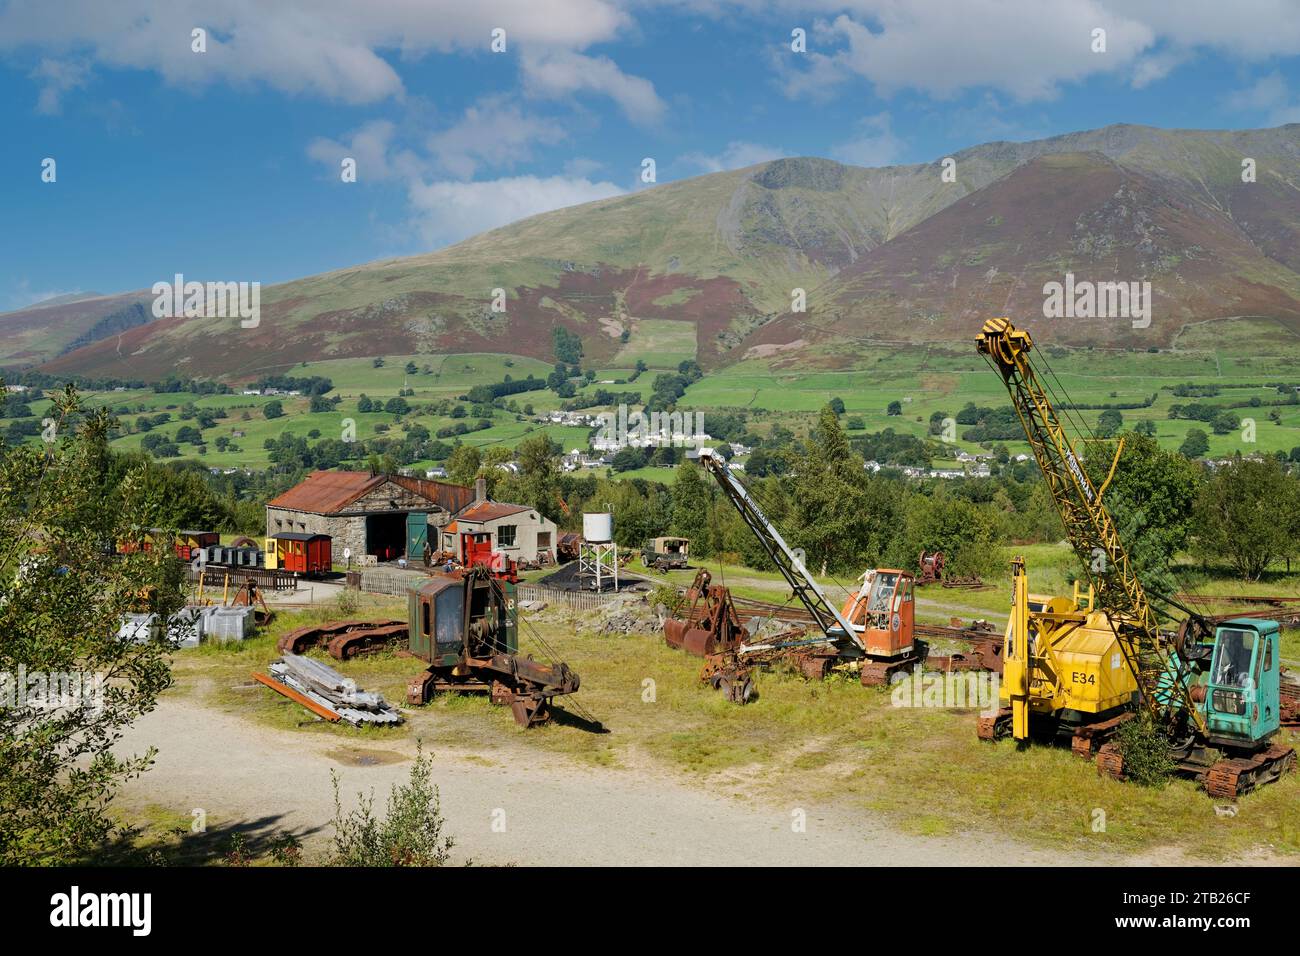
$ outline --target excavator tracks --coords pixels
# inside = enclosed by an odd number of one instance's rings
[[[1204,785],[1207,793],[1215,798],[1232,799],[1279,779],[1294,766],[1296,757],[1294,748],[1274,744],[1265,750],[1245,758],[1229,758],[1216,762],[1205,775]]]
[[[1300,726],[1300,684],[1288,679],[1288,674],[1284,670],[1280,690],[1280,720],[1283,726]]]
[[[1180,765],[1179,770],[1184,774],[1194,776],[1200,779],[1208,795],[1217,799],[1233,800],[1258,788],[1278,780],[1294,767],[1296,759],[1295,748],[1276,744],[1249,756],[1227,758],[1217,761],[1207,770],[1188,764]],[[1126,779],[1123,758],[1114,743],[1107,743],[1098,750],[1096,763],[1099,774],[1121,781]]]
[[[286,633],[277,641],[277,650],[282,654],[300,654],[313,647],[325,644],[330,655],[338,660],[348,660],[360,654],[376,652],[394,643],[404,641],[408,635],[408,624],[403,620],[389,619],[376,621],[341,620],[319,625],[308,625]]]

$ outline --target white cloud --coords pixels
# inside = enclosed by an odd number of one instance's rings
[[[922,7],[891,2],[873,3],[879,27],[874,30],[844,14],[834,19],[832,27],[848,45],[832,57],[843,68],[870,80],[882,95],[889,96],[908,88],[939,98],[949,98],[970,87],[1000,88],[1022,102],[1055,97],[1061,82],[1083,79],[1090,75],[1121,70],[1155,41],[1153,30],[1137,21],[1109,13],[1096,0],[1064,0],[1052,5],[1036,0],[942,0]],[[1091,47],[1093,29],[1106,29],[1106,53],[1094,53]]]
[[[353,132],[345,143],[322,137],[315,138],[307,147],[308,156],[325,165],[334,173],[338,173],[342,159],[351,158],[356,160],[358,181],[382,181],[395,178],[409,178],[419,176],[425,165],[412,151],[392,148],[397,128],[393,122],[386,120],[376,120],[367,123]]]
[[[87,63],[75,60],[62,60],[46,58],[41,60],[36,69],[31,72],[30,77],[38,81],[41,85],[36,108],[38,113],[55,116],[61,112],[63,95],[72,90],[84,86],[90,73]]]
[[[416,214],[414,223],[429,248],[438,247],[524,218],[564,207],[616,196],[624,191],[609,182],[593,182],[585,178],[520,176],[475,182],[437,181],[412,185],[409,199]]]
[[[903,151],[905,143],[893,132],[891,118],[887,112],[861,119],[858,125],[860,135],[851,140],[834,146],[831,151],[831,157],[844,163],[867,167],[887,166],[895,163]]]
[[[652,125],[662,120],[666,107],[649,80],[623,73],[613,61],[604,56],[594,57],[566,51],[539,54],[524,52],[522,66],[525,90],[531,97],[560,98],[582,92],[601,94],[614,100],[630,120],[643,125]]]
[[[1300,20],[1293,0],[1235,0],[1231,3],[1172,3],[1166,0],[931,0],[921,3],[900,0],[795,0],[791,8],[832,18],[805,24],[810,33],[809,52],[795,57],[780,49],[774,60],[787,96],[821,98],[853,76],[868,79],[884,97],[909,88],[942,100],[972,87],[1003,91],[1021,102],[1051,99],[1063,84],[1106,73],[1121,76],[1139,88],[1161,79],[1202,50],[1212,50],[1247,62],[1300,53]],[[1092,30],[1106,29],[1107,52],[1092,52]]]
[[[488,53],[492,28],[505,27],[510,49],[581,48],[612,39],[632,21],[612,0],[499,0],[469,3],[453,0],[295,0],[125,0],[12,0],[0,6],[0,52],[35,48],[42,51],[75,52],[102,66],[157,71],[170,84],[201,87],[221,81],[232,84],[261,83],[285,93],[311,95],[353,103],[373,102],[405,93],[401,80],[382,52],[413,59],[432,52],[466,51]],[[208,30],[207,53],[191,52],[191,30],[197,26]]]
[[[428,148],[443,168],[456,177],[465,178],[473,176],[479,166],[506,167],[531,159],[533,144],[550,144],[564,139],[563,127],[552,119],[526,115],[519,107],[499,97],[494,97],[467,109],[464,115],[455,125],[427,137]]]
[[[1275,71],[1262,77],[1249,87],[1233,92],[1226,97],[1226,104],[1233,109],[1263,117],[1266,125],[1274,126],[1300,122],[1300,99],[1293,96],[1283,76]]]
[[[1230,2],[1172,3],[1167,0],[1105,0],[1107,6],[1147,25],[1161,37],[1177,47],[1213,49],[1244,60],[1254,61],[1280,55],[1294,55],[1300,51],[1300,20],[1294,0],[1234,0]]]
[[[710,173],[742,168],[767,162],[784,157],[788,154],[777,148],[744,141],[732,141],[718,154],[691,153],[682,156],[680,162],[688,166]]]

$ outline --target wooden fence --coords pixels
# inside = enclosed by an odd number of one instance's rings
[[[572,591],[532,584],[518,584],[517,589],[517,598],[521,601],[541,601],[551,604],[562,605],[572,610],[585,611],[596,610],[617,599],[618,594],[589,591]]]
[[[519,601],[541,601],[579,611],[587,611],[599,609],[617,598],[615,594],[590,591],[572,591],[535,584],[522,583],[517,585],[516,594]],[[366,592],[400,596],[405,596],[412,584],[425,580],[427,576],[417,573],[404,574],[390,571],[375,571],[363,570],[359,573],[360,589]]]
[[[418,573],[403,573],[390,571],[362,569],[359,574],[360,580],[360,589],[367,592],[398,596],[405,596],[408,592],[411,585],[426,579],[426,575]]]
[[[298,590],[298,581],[291,573],[252,567],[211,567],[205,566],[202,573],[204,588],[222,588],[228,584],[232,588],[239,588],[250,575],[256,581],[258,588],[276,592]],[[187,579],[192,583],[199,582],[200,572],[191,565],[186,565]]]

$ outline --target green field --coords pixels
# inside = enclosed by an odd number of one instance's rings
[[[638,319],[633,321],[629,340],[614,358],[614,363],[625,363],[634,366],[637,359],[643,359],[650,368],[673,369],[682,361],[695,360],[697,351],[696,330],[694,323],[676,320]]]
[[[1300,445],[1300,404],[1284,404],[1274,383],[1300,384],[1300,339],[1267,321],[1236,319],[1187,327],[1173,349],[1157,352],[1087,349],[1039,351],[1055,374],[1050,384],[1076,404],[1140,403],[1155,395],[1152,406],[1121,410],[1125,429],[1149,419],[1162,445],[1176,449],[1193,427],[1208,433],[1211,457],[1291,450]],[[967,402],[994,407],[1008,404],[1002,382],[970,348],[896,348],[877,345],[858,348],[848,362],[843,354],[822,352],[804,356],[799,366],[787,367],[783,358],[749,359],[709,372],[688,389],[678,408],[703,414],[707,431],[709,417],[731,411],[746,411],[751,429],[762,435],[776,423],[804,434],[817,411],[834,397],[844,402],[852,436],[887,428],[924,438],[933,412],[954,416]],[[419,423],[434,434],[458,419],[420,414],[357,413],[356,401],[363,394],[386,402],[404,388],[414,391],[406,400],[417,406],[464,395],[473,385],[550,374],[551,365],[519,355],[387,355],[379,368],[369,358],[318,362],[284,370],[289,375],[329,377],[342,401],[336,411],[311,413],[307,397],[279,397],[286,415],[269,421],[262,412],[273,397],[234,395],[198,396],[140,390],[87,393],[89,405],[108,405],[130,424],[140,415],[170,411],[173,420],[155,430],[171,439],[182,425],[176,411],[189,401],[201,408],[223,408],[229,415],[202,436],[208,447],[201,460],[213,467],[264,468],[268,462],[263,442],[287,432],[296,436],[342,437],[343,419],[353,419],[359,442],[384,434],[401,439],[407,426]],[[595,369],[596,382],[578,389],[579,397],[600,388],[649,396],[656,372],[694,354],[693,326],[676,320],[638,320],[629,344],[611,368]],[[543,429],[567,449],[587,447],[587,428],[544,425],[529,417],[494,408],[491,427],[461,437],[468,445],[509,447]],[[1198,401],[1214,405],[1241,404],[1232,413],[1254,422],[1253,435],[1246,428],[1216,436],[1206,422],[1168,418],[1170,406]],[[542,389],[509,396],[521,408],[531,404],[535,416],[560,407],[562,400],[553,391]],[[1184,383],[1219,386],[1219,395],[1201,399],[1176,397],[1171,388]],[[1069,418],[1094,429],[1102,409],[1070,411]],[[599,384],[627,380],[638,357],[653,369],[627,384]],[[236,451],[216,452],[215,438],[237,432]],[[141,434],[123,434],[113,444],[123,450],[139,446]],[[962,425],[948,459],[961,450],[976,452],[979,446],[961,439]],[[667,469],[644,469],[631,475],[663,480]],[[1002,441],[1012,454],[1028,451],[1024,441]],[[49,406],[48,399],[31,405],[38,420]],[[885,414],[892,401],[901,403],[901,415]],[[182,456],[199,457],[195,446],[182,446]]]
[[[1300,339],[1263,321],[1227,320],[1208,326],[1194,326],[1185,331],[1174,350],[1155,353],[1097,349],[1071,350],[1064,356],[1043,355],[1055,374],[1051,384],[1075,403],[1099,405],[1143,402],[1155,394],[1151,407],[1120,410],[1127,429],[1146,419],[1154,422],[1161,445],[1178,448],[1192,427],[1208,433],[1211,457],[1289,450],[1300,445],[1300,404],[1277,406],[1278,422],[1267,417],[1282,396],[1265,382],[1300,384]],[[706,425],[710,410],[743,409],[754,417],[787,425],[807,420],[835,396],[843,400],[847,418],[862,418],[866,432],[892,428],[897,432],[926,438],[930,416],[937,411],[954,416],[967,402],[993,407],[1009,404],[1003,384],[971,347],[969,353],[954,350],[874,348],[856,353],[852,368],[820,371],[782,367],[780,360],[748,359],[712,373],[690,387],[680,406],[705,413]],[[1241,431],[1215,436],[1206,422],[1168,419],[1170,405],[1202,401],[1207,404],[1247,403],[1256,397],[1261,407],[1233,408],[1235,414],[1255,419],[1254,441],[1246,441]],[[1220,386],[1220,395],[1203,399],[1175,397],[1172,387],[1184,383]],[[1101,409],[1070,411],[1070,417],[1095,429]],[[979,447],[959,438],[965,428],[960,425],[954,449],[975,452]],[[1012,454],[1029,450],[1023,441],[1005,441]],[[902,403],[902,415],[890,416],[885,411],[892,400]]]

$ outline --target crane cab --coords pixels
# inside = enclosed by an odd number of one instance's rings
[[[1280,697],[1279,626],[1278,622],[1249,618],[1237,618],[1217,625],[1212,648],[1199,647],[1201,662],[1208,660],[1208,666],[1196,667],[1189,682],[1192,701],[1203,710],[1209,732],[1209,742],[1220,746],[1253,747],[1269,738],[1280,726]]]
[[[870,657],[893,658],[911,653],[914,641],[914,602],[913,598],[914,576],[908,572],[890,569],[877,569],[866,572],[862,586],[844,605],[841,615],[852,627],[863,644],[866,655]]]

